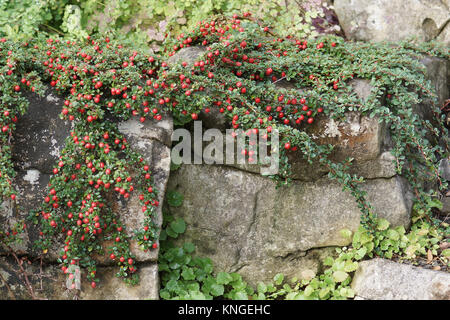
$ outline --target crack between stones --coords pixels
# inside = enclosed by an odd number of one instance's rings
[[[228,168],[232,170],[246,173],[263,178],[265,178],[265,176],[263,176],[257,173],[245,170],[244,169],[225,164],[220,165],[216,164],[211,164],[211,166],[213,166],[223,168]],[[294,180],[292,181],[299,182],[312,183],[325,178],[328,174],[328,172],[321,175],[317,178],[318,179],[312,180],[291,179]],[[396,174],[395,175],[388,177],[381,177],[383,176],[377,177],[373,177],[369,178],[363,177],[365,181],[377,180],[380,179],[389,180],[400,175]]]

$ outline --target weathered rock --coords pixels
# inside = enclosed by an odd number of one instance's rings
[[[168,60],[168,64],[175,65],[173,64],[179,63],[186,62],[188,66],[192,66],[199,56],[205,52],[206,52],[206,48],[202,46],[192,46],[194,47],[189,47],[183,48],[176,53],[175,55],[171,56]]]
[[[99,283],[96,289],[92,288],[86,277],[85,271],[81,269],[80,280],[80,291],[67,289],[67,277],[54,265],[44,265],[41,267],[39,262],[34,262],[30,264],[24,262],[23,267],[26,272],[34,294],[36,298],[42,299],[59,300],[71,300],[75,298],[75,293],[77,293],[79,299],[88,300],[146,300],[150,299],[154,300],[159,298],[159,286],[158,269],[156,264],[142,264],[137,266],[140,282],[136,286],[127,285],[119,278],[115,276],[117,267],[106,267],[98,268]],[[14,299],[21,300],[32,299],[31,295],[27,285],[23,278],[17,271],[19,269],[15,260],[11,257],[0,257],[0,300],[9,300]]]
[[[253,282],[263,279],[269,279],[274,272],[296,273],[283,261],[289,261],[290,257],[308,257],[309,251],[316,248],[347,245],[350,241],[341,236],[340,231],[345,228],[355,231],[360,223],[360,212],[353,198],[348,192],[344,192],[339,184],[326,178],[311,182],[294,181],[289,188],[276,189],[276,184],[270,179],[232,168],[207,165],[184,165],[179,169],[172,173],[167,190],[176,190],[184,195],[185,200],[180,208],[170,208],[172,214],[182,217],[187,223],[187,231],[183,239],[192,241],[198,245],[199,253],[211,257],[220,270],[234,271],[239,270],[248,281]],[[409,226],[411,203],[407,196],[408,190],[400,177],[368,180],[362,188],[368,192],[368,199],[373,205],[379,215],[387,219],[394,225]],[[298,273],[302,270],[301,258],[297,268]]]
[[[38,208],[43,199],[52,170],[56,164],[66,139],[69,135],[71,127],[69,123],[64,121],[59,118],[62,100],[52,91],[48,89],[42,98],[34,94],[28,94],[27,97],[30,103],[28,110],[19,120],[12,140],[12,158],[18,171],[13,183],[19,194],[16,204],[9,201],[5,202],[0,210],[0,222],[11,227],[18,221],[25,221],[30,211]],[[31,225],[27,224],[28,228],[21,236],[22,242],[12,246],[20,254],[30,254],[34,256],[39,254],[33,250],[32,244],[38,237],[38,231]],[[51,259],[56,260],[56,248],[50,253]],[[0,254],[4,254],[3,248],[0,247]]]
[[[57,161],[60,152],[64,146],[64,142],[70,131],[70,126],[59,119],[60,106],[61,100],[48,92],[46,98],[41,99],[33,95],[29,97],[30,103],[28,111],[20,120],[14,136],[13,153],[13,160],[17,163],[18,173],[13,183],[19,194],[15,205],[10,201],[5,201],[0,209],[0,223],[12,226],[15,222],[26,219],[30,211],[38,208],[44,197],[52,169]],[[118,124],[121,131],[127,139],[132,149],[141,153],[145,162],[149,163],[155,187],[158,191],[158,200],[162,205],[170,169],[170,149],[173,127],[172,118],[166,114],[163,121],[146,120],[143,124],[134,119]],[[125,299],[157,297],[157,266],[151,264],[157,260],[159,249],[144,252],[140,249],[135,241],[131,241],[131,249],[136,258],[137,263],[144,263],[141,273],[144,283],[139,289],[129,291],[125,285],[115,281],[112,269],[105,269],[108,274],[104,289],[97,289],[96,296],[113,299],[118,298]],[[118,198],[114,198],[111,204],[120,215],[131,236],[135,229],[140,227],[144,218],[137,194],[133,193],[128,201]],[[18,254],[25,255],[32,259],[37,257],[42,253],[34,251],[33,244],[39,234],[37,228],[28,223],[26,232],[22,236],[23,242],[13,247]],[[49,264],[56,263],[61,248],[54,246],[44,257],[44,268]],[[160,226],[162,222],[161,206],[156,211],[155,223]],[[100,265],[111,265],[112,261],[102,256],[97,258]],[[8,251],[0,247],[0,255],[6,255]],[[145,297],[151,288],[153,296]],[[87,294],[88,299],[95,296]]]
[[[145,264],[143,265],[138,265],[139,283],[134,286],[127,285],[119,278],[114,275],[117,273],[116,267],[103,268],[99,268],[98,272],[99,276],[100,282],[96,289],[92,289],[87,280],[83,280],[81,284],[81,291],[80,298],[86,300],[155,300],[159,299],[159,281],[158,268],[157,264]]]
[[[334,146],[330,159],[339,162],[349,158],[354,159],[349,172],[366,178],[390,178],[396,174],[395,159],[389,152],[392,147],[388,127],[384,122],[380,122],[378,117],[371,118],[356,112],[348,112],[344,120],[338,121],[321,116],[317,117],[314,123],[303,128],[313,137],[318,144],[330,144]],[[438,96],[438,103],[442,104],[449,95],[448,75],[450,71],[450,63],[444,59],[433,57],[423,56],[421,62],[425,65],[427,78],[435,88]],[[304,181],[313,181],[320,178],[328,173],[327,169],[317,163],[309,164],[300,152],[290,152],[288,156],[292,167],[292,179]],[[222,131],[230,127],[225,115],[219,112],[217,107],[212,106],[209,113],[202,111],[199,117],[205,128],[216,128]],[[354,79],[350,83],[358,97],[363,101],[367,101],[372,92],[373,88],[368,80]],[[181,50],[171,58],[175,61],[183,60],[187,54],[193,62],[204,51],[202,47],[189,47]],[[425,101],[415,107],[416,112],[426,119],[433,121],[434,115],[429,105],[429,101]],[[233,163],[228,165],[250,172],[261,173],[261,166],[257,165]],[[281,89],[297,89],[293,84],[287,81],[280,81],[275,85]]]
[[[14,185],[19,193],[18,202],[13,207],[9,201],[3,205],[4,209],[0,213],[0,221],[12,226],[15,222],[26,219],[30,211],[36,209],[43,200],[50,177],[50,173],[56,163],[60,152],[64,146],[64,142],[70,131],[70,127],[63,121],[59,119],[60,106],[61,100],[49,91],[44,99],[33,95],[29,96],[30,105],[28,111],[20,120],[14,136],[13,158],[19,165],[19,169]],[[141,153],[145,161],[149,163],[152,173],[154,184],[159,193],[158,197],[159,203],[163,202],[165,191],[170,169],[170,154],[171,136],[173,129],[172,118],[166,114],[163,121],[148,120],[142,123],[134,119],[125,122],[119,123],[119,129],[125,136],[133,149]],[[133,194],[128,201],[117,201],[116,208],[120,213],[130,234],[138,227],[144,218],[137,194]],[[33,251],[33,243],[38,237],[38,232],[34,226],[28,224],[29,228],[23,235],[23,242],[13,248],[20,253],[36,256],[40,253]],[[131,246],[137,261],[156,261],[159,249],[144,253],[133,240]],[[53,248],[45,257],[47,261],[56,261],[60,248]],[[155,222],[160,225],[162,221],[161,208],[157,208]],[[113,263],[108,259],[99,257],[100,262],[107,264]]]
[[[12,145],[12,155],[15,163],[21,170],[34,169],[42,173],[51,174],[57,160],[64,145],[65,139],[69,136],[71,125],[66,121],[59,119],[62,101],[54,92],[47,90],[45,97],[42,98],[34,94],[29,94],[28,97],[30,104],[28,110],[23,116],[19,118],[13,138]]]
[[[382,259],[375,259],[361,262],[358,269],[355,274],[351,285],[357,296],[369,300],[450,300],[450,273],[426,269]]]
[[[134,119],[130,120],[119,125],[119,130],[125,135],[133,150],[139,152],[145,160],[150,164],[153,180],[155,187],[158,192],[158,200],[162,205],[170,172],[170,140],[173,129],[173,124],[170,116],[163,121],[148,121],[143,124]],[[119,202],[119,209],[120,215],[125,223],[128,232],[130,236],[137,227],[142,226],[145,216],[142,212],[138,196],[135,192],[126,203]],[[159,241],[158,248],[147,252],[142,251],[139,247],[136,241],[131,241],[131,249],[137,261],[156,261],[159,253]],[[162,210],[160,205],[156,210],[156,215],[155,222],[159,228],[162,223]]]
[[[448,44],[450,40],[447,29],[450,18],[450,12],[448,3],[443,1],[421,0],[408,1],[404,0],[393,1],[387,0],[334,0],[334,8],[339,20],[340,24],[348,38],[356,40],[369,41],[398,41],[412,36],[416,36],[423,41],[427,41],[438,38]]]
[[[443,206],[442,207],[441,211],[444,213],[450,213],[450,197],[443,197],[441,200]]]
[[[433,88],[434,88],[438,98],[438,105],[442,106],[446,100],[450,97],[450,61],[443,58],[427,56],[425,55],[419,60],[426,68],[426,78],[430,81]],[[426,109],[426,103],[422,108]]]
[[[450,181],[450,163],[449,159],[442,159],[439,164],[439,169],[440,173],[445,180]]]

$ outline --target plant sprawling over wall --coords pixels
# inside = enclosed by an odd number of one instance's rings
[[[443,188],[446,184],[440,180],[437,165],[439,158],[448,154],[447,145],[441,146],[437,141],[446,139],[447,135],[436,101],[436,95],[425,77],[425,68],[419,61],[422,54],[438,55],[449,58],[449,51],[434,44],[415,45],[407,42],[394,45],[347,42],[335,36],[327,36],[308,41],[291,37],[280,37],[249,14],[242,17],[222,18],[200,22],[193,30],[165,40],[165,56],[150,56],[106,39],[87,38],[80,42],[57,39],[36,39],[21,43],[4,39],[0,40],[0,137],[1,141],[0,170],[0,193],[17,202],[16,194],[11,185],[14,174],[9,143],[16,123],[26,110],[28,101],[21,94],[28,90],[44,95],[44,82],[65,97],[60,117],[75,123],[59,160],[55,167],[46,198],[40,210],[31,214],[31,219],[41,227],[41,238],[37,243],[45,252],[56,238],[62,238],[60,260],[65,271],[73,263],[88,268],[88,277],[95,288],[96,274],[94,253],[101,253],[103,240],[112,240],[114,244],[108,248],[108,256],[120,266],[119,275],[132,282],[136,281],[136,269],[122,221],[109,205],[112,191],[126,199],[132,191],[137,192],[147,218],[134,237],[146,250],[156,247],[157,228],[151,219],[158,204],[148,164],[132,150],[112,119],[125,120],[135,116],[142,122],[148,119],[161,120],[165,110],[171,113],[179,124],[197,119],[201,110],[208,112],[217,107],[235,129],[244,129],[249,136],[263,129],[280,131],[281,171],[276,178],[281,185],[290,183],[290,168],[287,152],[303,154],[308,161],[316,161],[329,168],[329,176],[337,180],[353,194],[362,212],[362,225],[376,234],[375,213],[358,186],[363,178],[350,175],[346,170],[350,162],[334,163],[327,158],[333,148],[328,145],[317,145],[305,130],[321,113],[334,119],[342,119],[347,111],[358,111],[387,123],[391,129],[398,172],[409,179],[419,203],[426,207],[434,193],[425,191],[425,183],[438,180]],[[206,50],[193,65],[181,61],[169,65],[166,59],[181,49],[190,46],[203,46]],[[353,92],[349,81],[355,78],[369,79],[373,88],[367,101],[361,101]],[[435,112],[437,127],[415,113],[413,108],[424,99],[430,101],[429,107]],[[289,81],[295,89],[282,89],[275,85],[281,80]],[[385,105],[381,97],[387,97]]]

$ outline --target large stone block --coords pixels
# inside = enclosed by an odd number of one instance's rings
[[[70,125],[59,119],[62,100],[48,90],[46,97],[40,98],[33,95],[29,97],[30,105],[27,113],[20,119],[13,141],[13,159],[17,165],[18,171],[13,183],[19,194],[15,203],[6,200],[0,208],[0,223],[11,226],[18,221],[25,220],[31,210],[38,208],[44,198],[52,169],[56,163],[60,152],[64,146],[64,142],[70,131]],[[144,159],[150,166],[155,187],[158,192],[158,200],[162,205],[170,169],[170,154],[171,136],[173,129],[172,117],[166,114],[163,121],[149,120],[143,123],[133,119],[118,124],[119,128],[129,142],[132,149],[141,153]],[[127,228],[127,232],[132,235],[134,230],[140,227],[144,218],[137,194],[133,193],[127,202],[113,195],[111,205],[119,213]],[[39,230],[29,223],[27,229],[22,236],[22,242],[12,247],[19,255],[26,255],[32,259],[39,257],[42,252],[36,252],[33,246],[34,241],[38,239]],[[152,288],[149,284],[136,291],[127,291],[124,284],[113,282],[107,291],[97,289],[95,296],[114,299],[116,297],[132,299],[145,292],[145,287]],[[131,249],[136,258],[137,263],[145,263],[150,265],[157,260],[159,248],[146,252],[142,251],[135,241],[131,241]],[[44,265],[56,263],[61,247],[55,246],[44,255]],[[156,265],[149,269],[145,266],[141,272],[143,278],[149,280],[150,275],[145,272],[151,271],[153,279],[156,279],[153,287],[157,286],[157,276]],[[105,256],[97,256],[100,265],[107,266],[115,263]],[[155,223],[160,226],[162,222],[161,206],[156,209]],[[0,255],[6,255],[8,251],[0,247]],[[107,270],[111,276],[113,267]],[[153,296],[157,295],[157,288]],[[105,242],[105,247],[109,244]]]
[[[12,156],[15,163],[22,170],[34,169],[46,174],[51,174],[54,167],[60,155],[60,152],[64,146],[65,139],[69,136],[71,125],[68,121],[61,120],[59,116],[61,112],[63,100],[59,97],[51,90],[47,90],[45,96],[41,98],[35,94],[26,94],[30,104],[27,112],[21,117],[17,123],[16,129],[13,135],[12,146]]]
[[[443,1],[423,0],[398,0],[394,1],[388,0],[335,0],[334,5],[335,11],[338,17],[340,24],[348,38],[356,40],[369,41],[397,41],[414,36],[418,37],[421,41],[428,41],[436,38],[448,44],[450,43],[450,38],[447,30],[450,19],[450,12],[448,2]]]
[[[398,263],[383,259],[375,259],[361,262],[358,269],[355,274],[351,285],[355,292],[357,297],[369,300],[450,300],[450,273],[439,271],[435,271],[404,264]]]
[[[355,231],[359,226],[361,213],[349,192],[344,192],[339,184],[326,178],[311,182],[294,181],[290,187],[277,189],[273,181],[258,175],[231,168],[208,165],[184,165],[179,169],[172,173],[167,190],[175,190],[183,194],[185,199],[181,207],[169,209],[173,214],[183,218],[187,224],[187,231],[182,240],[193,241],[198,247],[198,253],[211,257],[220,270],[234,271],[239,270],[247,280],[254,283],[259,280],[267,279],[279,272],[298,276],[302,269],[302,259],[306,267],[311,269],[311,264],[306,262],[312,249],[348,245],[350,240],[341,237],[340,230],[345,228]],[[387,219],[394,225],[409,226],[411,205],[408,189],[400,177],[369,180],[361,187],[368,192],[368,199],[374,207],[379,216]],[[300,260],[295,269],[291,268],[283,262],[295,258]]]
[[[75,299],[90,300],[154,300],[159,299],[159,285],[158,268],[156,264],[150,263],[137,265],[140,282],[134,286],[128,285],[115,275],[117,271],[115,267],[102,267],[98,269],[98,273],[100,281],[95,289],[91,287],[90,283],[86,278],[85,270],[81,270],[80,279],[80,290],[69,290],[67,287],[67,276],[62,273],[61,270],[54,265],[45,265],[41,266],[39,262],[23,263],[22,266],[27,275],[30,286],[28,286],[25,279],[19,269],[15,260],[11,257],[0,257],[0,300],[27,300],[32,298],[29,287],[31,287],[36,299],[63,300],[71,300]]]

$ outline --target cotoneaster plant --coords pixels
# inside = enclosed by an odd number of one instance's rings
[[[57,39],[35,39],[27,43],[17,43],[4,39],[0,41],[1,123],[0,189],[2,196],[13,201],[20,200],[10,185],[14,174],[9,143],[16,123],[26,110],[27,101],[21,94],[27,89],[43,95],[45,83],[65,98],[60,117],[74,123],[59,161],[55,164],[47,195],[41,208],[29,217],[41,227],[41,237],[38,244],[45,253],[56,240],[61,249],[60,260],[64,272],[73,264],[87,268],[92,287],[96,286],[96,261],[93,253],[103,253],[102,244],[105,239],[115,243],[107,249],[109,257],[121,268],[118,275],[133,283],[137,281],[135,260],[129,249],[128,238],[119,217],[109,205],[116,196],[129,198],[131,192],[137,192],[147,219],[133,237],[146,250],[156,247],[157,228],[152,219],[158,203],[149,167],[131,148],[117,128],[117,122],[134,116],[143,122],[150,118],[159,121],[167,110],[180,125],[198,119],[201,111],[209,113],[214,107],[228,119],[231,127],[244,130],[247,135],[257,134],[261,130],[280,132],[281,171],[275,178],[282,187],[291,181],[288,154],[297,152],[311,162],[315,161],[328,168],[330,177],[338,181],[353,194],[362,212],[362,225],[373,234],[377,233],[376,213],[359,187],[363,179],[346,172],[351,160],[341,163],[332,162],[328,157],[333,147],[329,145],[317,145],[306,129],[321,115],[339,120],[349,111],[359,111],[372,117],[377,116],[390,126],[398,172],[409,179],[419,205],[426,206],[435,193],[424,189],[425,184],[436,180],[443,189],[447,183],[440,178],[437,166],[439,158],[448,156],[448,145],[436,143],[448,139],[434,91],[425,77],[425,67],[418,61],[423,53],[449,58],[449,50],[433,43],[417,45],[405,42],[394,45],[347,42],[333,35],[307,41],[289,36],[284,38],[279,37],[247,13],[244,17],[222,18],[200,22],[195,29],[174,39],[167,39],[164,56],[149,55],[106,39],[87,38],[83,43]],[[181,49],[194,45],[204,47],[205,51],[192,65],[184,61],[169,64],[167,59]],[[354,94],[349,81],[355,78],[369,79],[374,89],[365,103]],[[435,113],[435,126],[414,112],[414,106],[424,99],[430,102],[430,107]],[[282,80],[289,81],[296,89],[283,89],[276,85]]]
[[[109,38],[99,43],[88,39],[86,43],[77,44],[67,41],[49,39],[45,41],[36,40],[20,45],[3,39],[0,43],[0,57],[5,63],[2,69],[2,158],[0,172],[1,194],[16,202],[16,194],[10,185],[14,174],[9,143],[17,118],[26,111],[27,101],[21,94],[25,89],[43,95],[44,89],[43,83],[47,83],[66,98],[62,107],[61,117],[75,123],[59,159],[54,168],[47,194],[40,209],[30,214],[32,222],[40,225],[40,238],[37,242],[38,247],[46,254],[57,238],[60,242],[62,270],[66,272],[71,264],[87,268],[92,287],[96,286],[96,262],[93,254],[103,254],[103,241],[111,240],[113,244],[107,250],[108,257],[120,266],[118,274],[131,283],[137,282],[135,260],[129,249],[129,237],[120,218],[108,204],[117,195],[127,200],[132,192],[138,192],[143,212],[146,217],[142,226],[137,229],[133,238],[146,250],[157,249],[157,229],[153,219],[155,209],[159,204],[156,197],[157,193],[153,186],[150,168],[141,156],[131,150],[124,136],[120,133],[114,120],[127,119],[140,113],[142,122],[147,117],[161,119],[159,112],[148,112],[148,101],[141,85],[150,80],[157,65],[153,57],[136,56],[137,52],[109,45]]]

